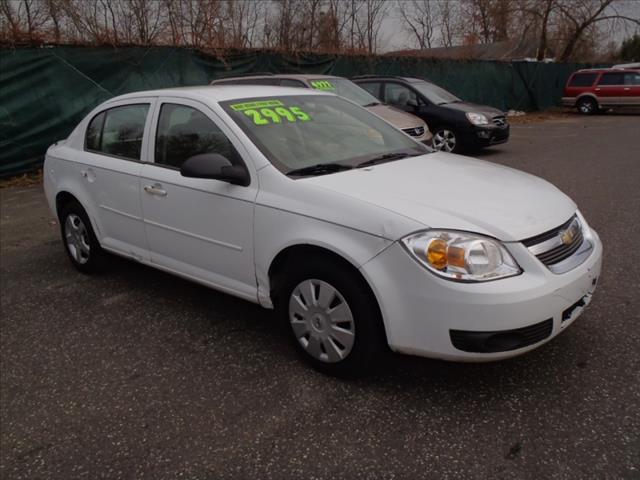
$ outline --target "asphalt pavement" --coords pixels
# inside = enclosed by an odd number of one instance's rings
[[[0,478],[5,479],[263,479],[392,479],[593,479],[640,479],[640,115],[614,115],[587,117],[571,115],[549,121],[513,126],[511,142],[482,153],[482,159],[529,171],[554,183],[576,201],[589,222],[600,234],[605,247],[603,272],[593,302],[581,318],[553,341],[522,357],[493,364],[455,364],[390,354],[378,374],[358,381],[341,381],[318,373],[301,363],[269,312],[254,305],[116,257],[105,274],[87,277],[75,271],[64,254],[57,225],[46,207],[41,187],[1,189],[0,194]]]

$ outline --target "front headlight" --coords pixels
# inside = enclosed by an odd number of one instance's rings
[[[517,263],[501,243],[491,238],[469,233],[453,231],[431,230],[410,235],[402,239],[403,244],[416,259],[430,271],[440,276],[454,281],[471,282],[479,282],[493,280],[517,275],[522,272]]]
[[[466,116],[471,123],[475,125],[487,125],[490,123],[487,117],[483,114],[476,113],[470,112],[471,113],[466,113]]]

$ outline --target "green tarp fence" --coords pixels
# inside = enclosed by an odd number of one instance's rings
[[[191,49],[166,47],[125,47],[121,48],[57,46],[53,47],[0,49],[0,178],[32,170],[41,165],[44,153],[50,144],[66,137],[81,118],[99,103],[114,96],[140,90],[206,84],[216,77],[255,72],[335,74],[347,77],[367,73],[403,75],[427,78],[468,101],[491,105],[504,110],[512,109],[529,111],[545,109],[559,104],[564,84],[570,73],[585,65],[518,62],[469,61],[379,56],[345,56],[310,54],[286,54],[271,52],[249,51],[226,54],[220,58]]]

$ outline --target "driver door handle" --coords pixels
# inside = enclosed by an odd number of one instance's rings
[[[148,185],[144,186],[144,191],[149,194],[163,197],[167,195],[167,191],[161,188],[161,184],[157,183],[153,185]]]

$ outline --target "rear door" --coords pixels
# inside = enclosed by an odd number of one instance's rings
[[[148,259],[140,201],[139,176],[149,135],[151,113],[155,100],[143,99],[139,101],[129,100],[115,103],[95,115],[89,122],[85,137],[83,165],[80,174],[99,217],[97,234],[103,247],[140,260]]]
[[[142,167],[140,191],[144,222],[150,254],[151,262],[165,269],[203,282],[224,291],[255,301],[257,297],[257,291],[253,253],[253,226],[254,204],[258,189],[256,176],[248,154],[234,134],[209,107],[198,102],[177,98],[164,98],[159,102],[153,121],[152,136],[148,156],[153,160]],[[219,180],[182,177],[180,170],[182,163],[190,157],[205,153],[219,153],[235,164],[245,163],[253,180],[249,186],[232,185]]]
[[[404,84],[390,81],[383,84],[383,101],[388,104],[417,116],[426,122],[431,129],[441,125],[444,122],[442,114],[443,109],[432,103],[423,96],[413,89]]]
[[[622,71],[603,72],[597,83],[595,90],[599,103],[606,106],[619,106],[625,104],[625,97],[629,90],[625,90],[625,72]]]

